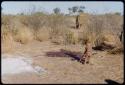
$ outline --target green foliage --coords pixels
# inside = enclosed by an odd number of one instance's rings
[[[61,10],[59,9],[61,8],[54,8],[53,10],[55,14],[59,14]]]

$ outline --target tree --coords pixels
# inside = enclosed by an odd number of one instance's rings
[[[70,15],[72,12],[72,8],[68,8],[69,12]]]
[[[24,13],[20,13],[19,15],[24,15]]]
[[[78,11],[79,13],[83,13],[85,8],[84,6],[80,6]]]
[[[81,9],[85,9],[85,6],[80,6]]]
[[[77,13],[75,12],[79,13],[83,13],[85,8],[85,6],[73,6],[72,8],[68,8],[70,14],[73,13]]]
[[[81,9],[78,10],[79,13],[83,13],[84,11]]]
[[[77,12],[79,7],[78,6],[74,6],[73,8],[72,6],[72,11],[73,13]]]
[[[60,8],[54,8],[53,10],[55,14],[59,14],[60,12]]]
[[[116,12],[115,15],[121,15],[121,13],[120,12]]]

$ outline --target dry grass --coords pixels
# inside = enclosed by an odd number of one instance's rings
[[[80,29],[86,29],[88,25],[90,19],[88,18],[90,18],[89,14],[85,13],[81,13],[78,17],[78,21],[81,26],[80,25]]]
[[[110,54],[119,54],[124,53],[124,48],[122,47],[118,47],[113,49],[107,52]]]
[[[103,34],[102,34],[98,37],[97,37],[95,42],[93,43],[95,43],[95,47],[99,50],[109,50],[109,53],[114,53],[118,51],[120,52],[120,49],[122,53],[122,48],[123,48],[121,43],[120,40],[117,35],[111,34],[107,34],[109,33],[105,34],[106,33]]]
[[[108,51],[109,54],[120,54],[124,53],[124,43],[120,42],[119,42],[115,43],[117,44],[117,47],[113,49]],[[116,40],[114,41],[116,42]]]
[[[49,32],[50,29],[43,27],[45,28],[38,29],[35,34],[35,39],[39,41],[45,41],[50,39],[50,33],[49,35],[50,30]]]
[[[29,43],[30,42],[34,39],[35,40],[41,41],[45,41],[49,40],[52,42],[60,44],[84,44],[84,41],[88,38],[90,39],[93,45],[93,46],[97,46],[101,44],[101,43],[105,41],[109,42],[113,42],[119,43],[119,41],[118,37],[122,29],[123,21],[122,16],[118,15],[109,14],[101,15],[96,15],[84,14],[80,20],[83,25],[82,24],[82,29],[73,29],[72,25],[73,26],[75,26],[75,20],[76,16],[66,16],[61,14],[57,15],[54,14],[48,15],[41,13],[33,13],[35,14],[27,15],[17,15],[13,16],[9,15],[3,15],[2,18],[2,26],[6,27],[8,31],[7,32],[10,33],[14,40],[23,44]],[[4,35],[2,32],[2,36]],[[5,31],[6,34],[6,31],[4,30],[2,31]],[[77,31],[79,30],[79,32]],[[75,31],[72,31],[73,30]]]
[[[25,27],[20,28],[16,29],[14,31],[14,37],[15,41],[19,42],[23,44],[25,44],[31,41],[32,39],[33,41],[33,37],[34,37],[32,32],[29,28]]]
[[[85,40],[89,39],[92,44],[94,45],[94,42],[97,36],[94,35],[96,34],[86,30],[83,30],[83,31],[79,33],[79,35],[78,39],[81,44],[85,44]]]
[[[114,45],[118,45],[120,43],[120,39],[119,41],[118,36],[111,34],[106,33],[108,34],[104,33],[102,33],[101,35],[96,38],[95,45],[98,46],[102,43],[106,42],[110,42],[114,44]]]
[[[68,44],[77,44],[78,42],[78,37],[76,36],[75,35],[72,31],[67,31],[65,35],[65,43]]]
[[[4,15],[6,16],[2,16],[2,24],[5,25],[10,25],[10,23],[12,16],[10,16]]]
[[[15,44],[13,39],[12,34],[9,29],[3,26],[2,25],[1,32],[1,39],[2,43],[1,41],[2,48],[2,52],[11,52],[15,49],[12,48],[14,48],[14,44]]]
[[[34,30],[35,31],[46,25],[47,21],[48,20],[49,20],[47,16],[41,13],[39,14],[40,13],[35,13],[31,15],[20,15],[16,18],[19,18],[20,22],[24,25]]]

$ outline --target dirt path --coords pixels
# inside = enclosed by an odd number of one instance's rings
[[[64,47],[66,46],[60,45],[56,45],[49,42],[32,42],[32,43],[25,45],[20,46],[13,54],[21,55],[25,55],[31,56],[31,57],[34,61],[34,65],[38,65],[41,66],[47,70],[48,72],[40,76],[33,73],[25,73],[13,75],[7,75],[2,77],[2,82],[5,83],[78,83],[106,83],[106,80],[111,80],[120,83],[124,82],[123,81],[123,56],[122,54],[116,55],[110,55],[105,52],[96,51],[92,51],[97,53],[96,55],[95,53],[91,59],[91,64],[85,65],[83,65],[76,60],[72,60],[74,59],[71,57],[66,57],[62,55],[64,54],[60,52],[60,49],[67,49],[82,52],[83,50],[80,45],[70,46]],[[46,53],[50,53],[49,55]]]

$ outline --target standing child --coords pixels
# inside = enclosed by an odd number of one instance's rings
[[[92,55],[92,48],[90,39],[87,39],[85,42],[85,50],[83,55],[80,59],[80,62],[84,64],[84,63],[87,64],[89,63],[91,55]]]

